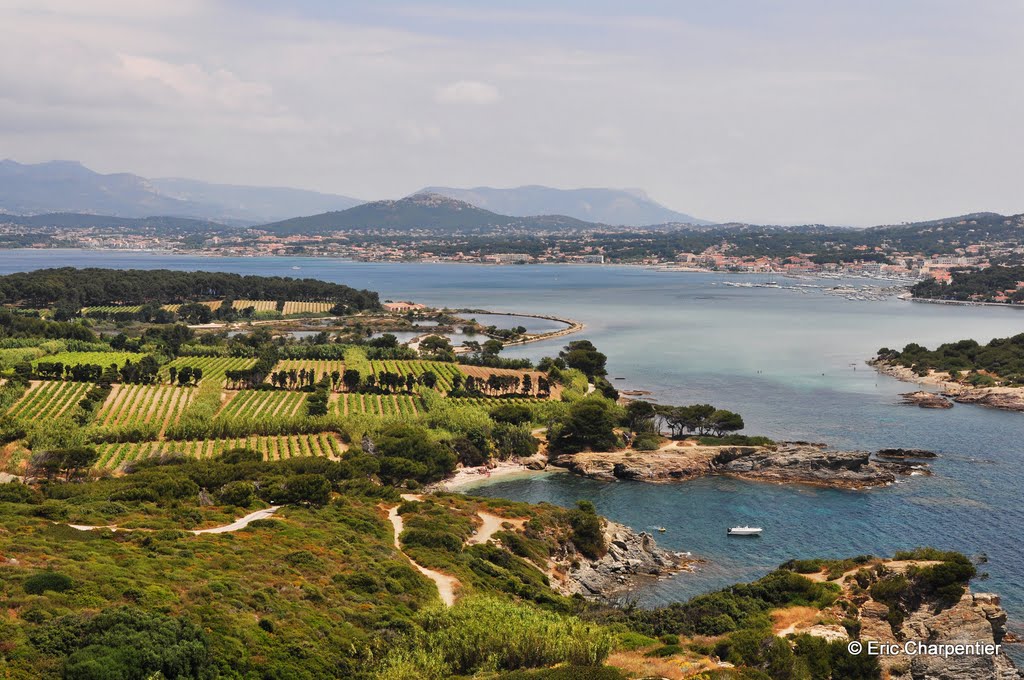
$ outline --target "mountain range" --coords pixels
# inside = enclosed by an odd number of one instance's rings
[[[151,179],[128,173],[103,174],[95,172],[76,161],[53,161],[36,164],[21,164],[11,160],[1,160],[0,165],[0,212],[16,214],[63,213],[87,213],[132,218],[160,215],[210,220],[228,224],[254,224],[283,219],[291,216],[343,209],[359,204],[360,200],[349,197],[288,188],[225,185],[178,178]]]
[[[181,178],[148,178],[129,173],[100,174],[75,161],[52,161],[36,164],[23,164],[10,160],[0,160],[0,213],[27,215],[54,213],[80,213],[135,218],[157,215],[209,220],[231,225],[251,225],[283,221],[289,218],[344,211],[364,202],[349,196],[288,188],[221,184]],[[416,193],[441,195],[468,203],[490,213],[515,217],[558,215],[601,224],[638,226],[670,223],[709,224],[691,216],[668,209],[649,198],[642,191],[597,188],[557,189],[540,186],[524,186],[511,189],[431,187]]]
[[[582,188],[576,189],[558,189],[542,186],[533,185],[504,189],[481,187],[466,189],[447,187],[427,187],[418,192],[444,195],[499,214],[523,217],[548,214],[563,215],[590,222],[619,226],[638,226],[677,223],[706,225],[710,222],[672,210],[656,202],[639,189]]]

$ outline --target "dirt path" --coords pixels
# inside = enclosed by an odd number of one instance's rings
[[[217,527],[190,531],[193,535],[228,533],[240,530],[246,527],[253,521],[270,517],[282,506],[272,506],[268,508],[258,510],[243,517],[230,524]],[[120,528],[115,525],[96,526],[92,525],[78,525],[71,524],[67,526],[80,531],[88,531],[100,529],[108,529],[115,532],[120,531],[153,531],[155,530],[142,528],[136,529]]]
[[[495,533],[502,530],[502,525],[508,523],[512,525],[517,529],[521,529],[526,521],[522,519],[509,519],[497,516],[487,512],[481,511],[476,513],[483,523],[476,533],[467,540],[467,544],[471,545],[476,544],[483,544],[489,541]]]
[[[394,529],[394,547],[402,553],[419,572],[434,582],[438,590],[439,595],[443,603],[447,606],[452,606],[455,601],[455,589],[461,584],[455,578],[427,568],[417,563],[402,551],[399,538],[404,528],[403,520],[398,513],[398,506],[394,506],[387,509],[388,517]],[[402,495],[405,500],[419,500],[420,497],[411,495]]]

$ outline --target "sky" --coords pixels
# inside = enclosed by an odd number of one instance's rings
[[[782,224],[821,223],[866,226],[984,211],[1024,213],[1024,0],[636,0],[347,2],[343,0],[0,0],[0,156],[23,162],[77,159],[94,170],[312,189],[367,199],[396,198],[428,185],[640,188],[668,207],[706,219]]]

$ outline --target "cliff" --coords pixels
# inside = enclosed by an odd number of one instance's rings
[[[838,451],[826,449],[825,445],[797,442],[780,444],[776,447],[748,446],[682,446],[664,447],[656,451],[588,452],[559,457],[553,463],[585,476],[607,480],[623,479],[659,483],[685,481],[708,475],[723,475],[752,480],[857,489],[892,484],[899,475],[928,472],[924,464],[877,459],[868,451]]]
[[[622,592],[635,587],[642,582],[686,570],[695,562],[688,554],[676,553],[658,547],[653,537],[645,532],[638,532],[627,526],[605,519],[605,541],[608,548],[606,554],[597,560],[591,560],[576,551],[571,542],[564,544],[560,552],[552,557],[549,574],[552,589],[564,595],[581,595],[589,599],[612,601]]]

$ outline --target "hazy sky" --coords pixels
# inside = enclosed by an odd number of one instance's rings
[[[0,0],[0,155],[24,162],[74,158],[99,171],[310,188],[369,199],[401,196],[428,184],[512,186],[521,185],[640,187],[667,206],[708,219],[787,223],[818,222],[864,225],[979,211],[1024,212],[1024,0],[761,0],[376,2],[235,0]]]

